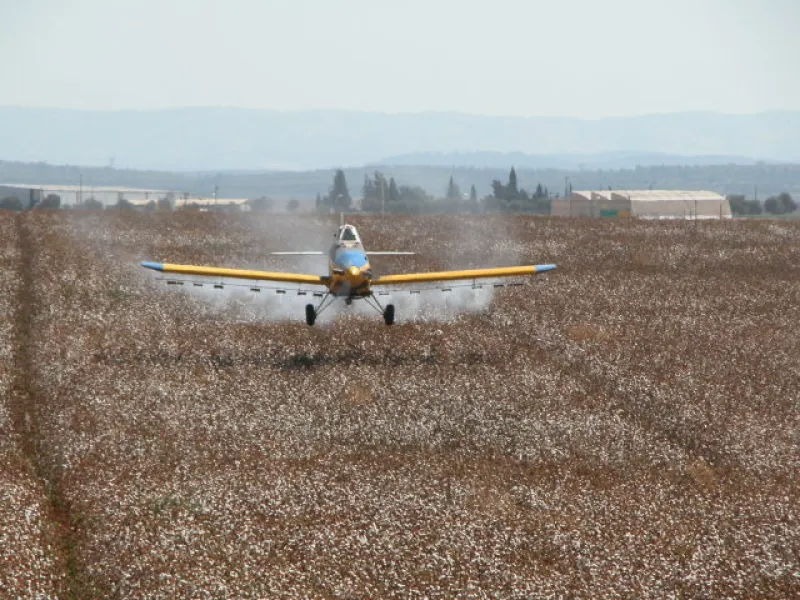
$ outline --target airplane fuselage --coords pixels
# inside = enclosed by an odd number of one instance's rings
[[[329,273],[328,286],[330,293],[338,297],[357,298],[368,296],[372,293],[370,287],[370,280],[372,276],[371,266],[365,251],[358,240],[340,240],[332,246],[329,253]]]

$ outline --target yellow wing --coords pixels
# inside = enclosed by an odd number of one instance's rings
[[[509,277],[531,275],[556,269],[556,265],[548,264],[544,265],[537,265],[466,270],[403,274],[382,276],[371,280],[371,285],[391,285],[415,283],[458,280],[467,280],[483,278]]]
[[[165,273],[174,273],[188,275],[235,278],[250,280],[322,285],[326,285],[327,278],[315,275],[264,271],[211,267],[205,266],[183,265],[166,263],[142,262],[143,267]]]

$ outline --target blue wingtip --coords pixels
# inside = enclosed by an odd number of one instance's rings
[[[142,267],[159,271],[163,271],[163,263],[161,263],[144,261],[140,263]]]
[[[536,265],[536,273],[541,272],[555,270],[557,265],[553,264],[545,264],[543,265]]]

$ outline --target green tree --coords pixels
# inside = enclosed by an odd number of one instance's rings
[[[744,195],[736,194],[732,194],[727,197],[729,202],[732,214],[737,216],[760,214],[762,213],[762,208],[759,202],[754,200],[747,200]]]
[[[362,199],[361,206],[362,210],[372,212],[379,211],[381,207],[379,198],[378,197],[377,189],[373,180],[368,175],[364,175],[364,183],[362,187]]]
[[[390,197],[390,188],[391,184],[387,182],[385,176],[379,171],[375,171],[372,178],[365,176],[365,181],[362,190],[362,209],[366,211],[378,212],[384,208],[388,202]],[[398,200],[400,195],[398,190]]]
[[[791,213],[796,211],[798,207],[797,203],[795,202],[790,194],[786,192],[783,192],[778,195],[778,200],[782,205],[784,209],[785,213]]]
[[[504,185],[500,180],[493,180],[491,185],[492,189],[492,197],[487,199],[486,206],[487,210],[518,210],[522,208],[520,201],[525,201],[527,197],[527,193],[523,196],[519,190],[516,172],[513,166],[509,173],[508,183]]]
[[[399,186],[400,201],[397,206],[392,206],[393,212],[416,213],[425,212],[431,204],[432,199],[421,187],[415,186]]]
[[[61,202],[61,198],[56,194],[48,194],[41,202],[39,205],[42,208],[49,208],[56,209],[60,208]]]
[[[118,196],[118,200],[115,206],[115,208],[122,210],[133,210],[134,206],[120,193]]]
[[[388,198],[389,202],[395,203],[400,201],[400,193],[397,185],[395,180],[392,176],[389,181],[389,185]]]
[[[495,199],[500,200],[506,200],[506,189],[500,180],[493,180],[491,184],[492,190],[492,195]]]
[[[334,176],[334,180],[328,196],[328,205],[337,211],[342,211],[350,209],[352,204],[352,199],[349,192],[344,172],[342,169],[337,169]]]
[[[514,167],[512,165],[509,175],[509,181],[506,190],[506,200],[512,201],[518,199],[519,195],[519,190],[518,186],[517,175]]]
[[[788,192],[783,192],[777,195],[768,197],[763,205],[766,212],[777,215],[790,213],[797,210],[797,204]]]
[[[174,198],[170,199],[169,195],[167,195],[158,199],[157,203],[155,208],[159,211],[172,211],[174,202]]]
[[[774,214],[779,214],[782,212],[781,209],[782,208],[779,204],[776,196],[770,196],[765,200],[764,204],[764,208],[767,213]]]
[[[23,205],[19,198],[15,196],[10,196],[0,200],[0,210],[21,211],[23,210]]]
[[[247,200],[251,210],[257,212],[265,212],[273,209],[274,203],[272,199],[266,196],[260,196],[260,197]]]
[[[547,192],[545,189],[545,193],[541,198],[533,199],[532,206],[532,212],[539,214],[549,215],[551,212],[551,200],[547,194]]]
[[[472,213],[479,213],[480,205],[478,200],[477,191],[474,184],[470,186],[469,200],[458,208],[461,210]]]
[[[92,196],[85,199],[81,207],[86,210],[103,210],[104,208],[102,203]]]
[[[742,215],[749,214],[748,206],[747,205],[747,201],[744,195],[733,194],[728,196],[727,198],[733,215]]]
[[[453,176],[451,176],[448,185],[446,194],[446,198],[451,201],[460,200],[461,196],[461,192],[459,186],[455,182]]]

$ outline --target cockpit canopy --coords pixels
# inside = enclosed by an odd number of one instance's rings
[[[340,227],[339,238],[339,243],[356,244],[361,244],[361,241],[356,230],[354,226],[346,224]]]

